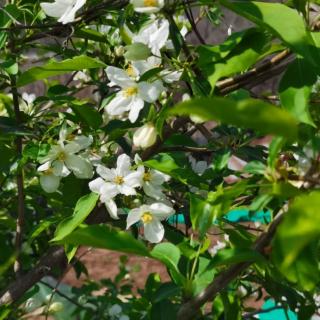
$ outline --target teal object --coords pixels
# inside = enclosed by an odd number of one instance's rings
[[[257,319],[264,320],[298,320],[298,318],[296,314],[290,310],[286,310],[288,311],[286,312],[281,308],[270,311],[271,312],[262,313],[258,315]],[[270,299],[263,304],[262,310],[267,310],[271,308],[276,307],[276,304],[274,300]],[[287,316],[286,315],[287,312]]]
[[[265,211],[261,211],[254,213],[253,213],[248,210],[233,210],[229,212],[223,217],[225,218],[231,222],[259,222],[265,224],[267,224],[271,222],[271,215],[270,211],[264,212]]]
[[[264,212],[265,211],[260,211],[256,213],[253,213],[248,210],[232,210],[225,215],[224,218],[231,222],[259,222],[263,224],[267,224],[271,222],[271,215],[270,211]],[[185,222],[183,214],[179,214],[169,218],[168,221],[171,224],[184,224]]]

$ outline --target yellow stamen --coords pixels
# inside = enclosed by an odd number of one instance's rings
[[[127,73],[130,77],[135,77],[136,75],[136,73],[134,69],[131,64],[127,67],[126,71]]]
[[[158,5],[158,1],[156,0],[144,0],[144,6],[149,7],[157,7]]]
[[[151,173],[150,172],[146,172],[145,174],[144,172],[143,179],[145,182],[150,182],[151,180]]]
[[[63,161],[66,159],[66,155],[63,151],[59,153],[57,157],[58,160]]]
[[[144,212],[141,217],[142,222],[145,224],[152,222],[153,218],[152,214],[149,212]]]
[[[52,168],[49,168],[41,173],[43,173],[43,175],[52,175],[53,173],[53,169]]]
[[[127,97],[129,97],[137,94],[138,90],[137,87],[130,87],[124,90],[124,95]]]
[[[124,178],[121,176],[116,176],[114,179],[114,183],[120,185],[124,183]]]
[[[74,140],[76,136],[73,134],[69,134],[66,138],[66,140],[71,141],[73,141]]]

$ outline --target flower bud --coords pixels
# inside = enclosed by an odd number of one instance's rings
[[[151,51],[149,48],[149,47],[142,43],[138,42],[127,46],[125,48],[127,52],[124,54],[125,58],[132,61],[141,60],[145,60],[151,55]]]
[[[120,57],[124,55],[125,51],[125,47],[121,46],[117,46],[116,48],[115,46],[115,52],[116,56]]]
[[[49,307],[48,311],[52,314],[52,313],[56,313],[62,311],[64,308],[63,304],[60,302],[56,302],[52,303]]]
[[[157,134],[156,129],[152,123],[147,123],[136,131],[134,134],[133,139],[133,144],[137,147],[141,147],[139,148],[145,149],[151,146],[155,143],[157,138]]]

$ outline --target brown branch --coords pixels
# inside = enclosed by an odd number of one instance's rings
[[[241,262],[243,263],[238,263],[230,267],[226,270],[220,273],[211,283],[206,289],[199,294],[183,304],[178,313],[177,320],[190,320],[195,319],[195,317],[198,313],[199,310],[206,302],[211,301],[223,290],[227,287],[227,285],[250,266],[253,262]],[[254,244],[253,249],[262,254],[264,254],[265,248],[269,245],[275,234],[276,230],[278,226],[281,222],[284,214],[280,212],[273,221],[268,229],[268,231],[260,235],[260,236]]]
[[[39,281],[46,275],[50,274],[53,269],[57,268],[61,269],[65,268],[67,262],[65,254],[63,247],[52,247],[45,256],[42,257],[37,265],[27,273],[16,280],[6,289],[1,293],[0,298],[0,306],[3,305],[9,304],[16,301],[23,296],[23,294],[33,286]]]
[[[274,75],[270,71],[281,63],[286,59],[291,56],[292,53],[287,49],[286,49],[265,62],[261,65],[252,69],[247,72],[243,74],[237,75],[231,78],[225,79],[217,82],[216,87],[219,93],[223,95],[227,94],[240,88],[252,82],[257,82],[257,78],[263,76],[269,78]],[[291,63],[290,59],[287,63]]]
[[[21,273],[22,268],[19,255],[20,255],[22,243],[23,229],[25,221],[25,214],[24,191],[24,186],[23,169],[18,165],[16,180],[17,184],[18,200],[18,205],[16,225],[15,249],[16,251],[16,260],[14,264],[14,271],[18,277]],[[19,126],[22,122],[20,110],[19,105],[18,94],[16,84],[16,80],[15,76],[11,76],[11,86],[13,101],[14,111],[17,125]],[[22,158],[23,142],[22,137],[18,136],[15,141],[18,158]]]

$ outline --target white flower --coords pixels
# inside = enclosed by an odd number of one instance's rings
[[[145,149],[151,146],[156,142],[157,136],[157,132],[155,126],[151,123],[147,123],[138,129],[137,129],[133,136],[133,143],[136,147],[140,147],[141,149]]]
[[[25,92],[23,93],[22,94],[22,99],[21,99],[19,104],[20,108],[20,110],[29,115],[32,115],[34,111],[33,104],[34,100],[36,99],[36,95],[34,94],[29,94]]]
[[[169,35],[169,22],[166,20],[157,20],[149,24],[140,30],[138,34],[133,36],[132,40],[134,43],[138,42],[147,45],[155,56],[160,56],[160,50],[166,45]]]
[[[51,167],[50,162],[47,162],[40,166],[39,166],[37,170],[41,173],[40,178],[40,184],[44,191],[48,193],[52,193],[56,191],[59,188],[61,177],[65,176],[69,174],[69,171],[65,172],[60,172],[60,175],[55,175],[54,172],[53,168]],[[59,174],[58,172],[55,173]]]
[[[142,13],[155,13],[159,11],[164,5],[164,0],[130,0],[130,3],[134,6],[134,10],[137,12]]]
[[[75,155],[80,151],[87,148],[92,142],[92,137],[80,136],[75,137],[72,141],[66,141],[65,138],[67,130],[64,127],[60,132],[60,138],[57,144],[52,146],[48,154],[40,160],[43,165],[38,168],[38,171],[49,172],[48,176],[51,176],[51,174],[58,177],[64,177],[70,174],[71,170],[77,178],[84,179],[90,179],[93,175],[93,168],[91,163],[80,155]]]
[[[132,123],[136,121],[139,115],[140,111],[144,106],[145,101],[149,103],[155,102],[159,97],[164,88],[161,81],[157,80],[151,83],[143,81],[138,83],[131,79],[127,72],[119,68],[109,66],[106,70],[109,79],[112,85],[116,85],[122,88],[105,108],[106,112],[112,116],[118,116],[122,115],[126,112],[129,112],[129,119]]]
[[[159,171],[151,169],[149,169],[146,171],[143,165],[139,165],[140,164],[142,160],[138,154],[136,154],[135,159],[135,163],[138,164],[139,166],[137,170],[140,174],[140,184],[144,191],[146,195],[157,200],[161,200],[165,198],[163,193],[162,191],[162,187],[163,183],[169,181],[170,178],[171,177]]]
[[[117,167],[114,169],[110,169],[105,167],[101,165],[97,166],[97,172],[100,176],[100,177],[90,182],[89,185],[90,190],[96,193],[100,194],[100,198],[101,202],[105,203],[107,209],[113,219],[118,219],[118,209],[116,204],[113,199],[116,195],[121,194],[128,196],[136,194],[135,188],[140,186],[140,173],[136,171],[132,171],[130,168],[131,166],[130,157],[125,154],[123,154],[118,157],[117,162]]]
[[[58,18],[58,22],[62,22],[60,23],[65,24],[75,21],[75,15],[78,10],[85,5],[86,1],[87,0],[54,0],[56,1],[52,3],[44,2],[40,4],[41,8],[42,8],[46,15],[53,17]]]
[[[127,219],[127,230],[131,226],[139,221],[143,222],[144,230],[144,235],[147,240],[152,243],[158,243],[163,239],[164,235],[164,228],[161,222],[169,217],[174,214],[173,208],[162,203],[154,203],[150,205],[142,205],[141,207],[133,209],[129,212]]]
[[[220,250],[225,248],[226,247],[226,243],[218,240],[216,244],[217,245],[214,245],[210,250],[209,248],[209,253],[213,256],[215,256],[218,252]]]

